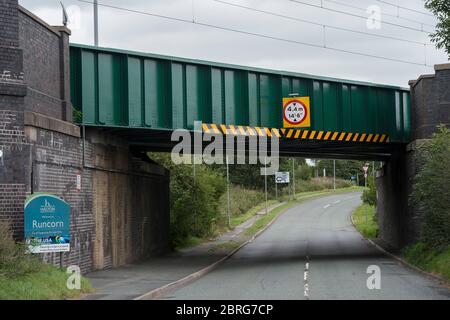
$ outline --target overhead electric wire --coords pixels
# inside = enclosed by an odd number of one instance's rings
[[[375,0],[378,2],[385,4],[401,9],[413,12],[420,14],[429,16],[434,17],[436,17],[432,14],[427,12],[425,12],[410,8],[401,6],[387,1],[381,0]]]
[[[383,11],[383,15],[391,17],[398,19],[400,19],[411,22],[416,23],[422,26],[428,26],[433,28],[436,26],[434,25],[417,20],[409,18],[384,12]],[[365,8],[353,5],[350,5],[346,3],[340,1],[332,0],[322,0],[324,1],[346,7],[359,10],[365,12],[366,12],[367,8]],[[429,30],[424,30],[427,31]]]
[[[348,12],[330,8],[318,5],[305,2],[297,0],[289,0],[289,1],[307,6],[308,6],[325,10],[354,17],[366,20],[367,22],[368,17],[366,16],[355,14]],[[381,23],[394,26],[397,27],[411,30],[428,34],[432,33],[425,30],[407,26],[390,22],[384,21],[380,21]]]
[[[322,27],[343,31],[349,32],[371,36],[375,37],[382,38],[399,41],[422,45],[432,45],[423,42],[401,38],[390,36],[377,34],[356,30],[349,28],[339,27],[312,21],[303,19],[281,14],[263,10],[245,6],[221,0],[210,0],[212,1],[226,5],[248,10],[278,17],[294,21],[311,24]]]
[[[144,11],[126,8],[97,2],[98,6],[109,8],[122,11],[154,17],[202,26],[215,29],[237,33],[263,38],[307,46],[317,48],[325,49],[337,52],[368,57],[378,59],[395,62],[432,68],[433,66],[418,62],[411,61],[381,56],[358,52],[348,50],[325,46],[289,39],[272,36],[264,34],[257,33],[225,27],[215,25],[206,23],[179,18]],[[83,3],[93,4],[93,2],[88,0],[74,0]]]

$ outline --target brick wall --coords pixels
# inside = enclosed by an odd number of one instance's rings
[[[66,60],[65,53],[68,49],[68,36],[70,33],[69,29],[48,26],[45,22],[22,7],[19,7],[18,21],[19,23],[19,45],[23,52],[23,66],[24,80],[28,86],[28,90],[25,99],[25,106],[26,110],[37,112],[59,119],[70,120],[65,118],[65,108],[71,107],[66,104],[70,104],[70,98],[64,90],[64,88],[69,86],[69,78],[64,79],[63,76],[65,72],[64,68],[68,69],[68,60]]]
[[[0,0],[0,203],[0,221],[8,221],[11,225],[14,237],[19,241],[23,240],[24,228],[23,206],[26,197],[35,192],[46,192],[54,194],[66,200],[71,205],[71,251],[63,254],[57,253],[42,254],[42,259],[58,266],[79,265],[83,272],[125,264],[168,250],[169,207],[168,190],[168,172],[157,166],[132,156],[127,142],[103,133],[98,129],[88,129],[84,138],[80,138],[80,128],[65,120],[71,120],[69,81],[68,29],[61,27],[51,27],[37,17],[17,5],[17,0]],[[82,191],[76,191],[76,174],[82,174]]]
[[[93,129],[87,130],[84,153],[86,165],[83,165],[83,138],[27,125],[25,129],[26,138],[32,146],[31,151],[32,180],[31,191],[51,193],[61,197],[71,205],[71,252],[60,255],[52,253],[43,255],[43,259],[53,264],[66,266],[73,264],[79,265],[84,272],[118,266],[160,253],[168,249],[168,175],[158,167],[144,162],[131,156],[126,142],[112,136],[102,134],[99,130]],[[79,172],[82,178],[82,191],[76,191],[76,176]]]

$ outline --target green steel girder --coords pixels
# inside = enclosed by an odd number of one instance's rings
[[[406,143],[410,141],[410,112],[409,89],[369,83],[313,76],[304,74],[247,67],[120,50],[72,44],[70,48],[71,74],[71,93],[73,106],[82,112],[82,124],[90,126],[129,128],[144,128],[156,130],[193,129],[194,121],[208,123],[282,128],[282,98],[294,93],[311,98],[311,130],[382,134],[387,134],[392,143]]]

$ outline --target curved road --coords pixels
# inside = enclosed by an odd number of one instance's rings
[[[372,246],[352,227],[349,213],[360,204],[360,192],[329,196],[305,202],[288,210],[269,228],[251,243],[247,245],[215,270],[193,283],[170,294],[165,299],[330,299],[450,299],[450,290],[416,272],[405,267],[396,261],[384,255]],[[374,265],[378,266],[381,274],[380,281],[381,288],[369,290],[366,283],[369,276],[367,268]]]

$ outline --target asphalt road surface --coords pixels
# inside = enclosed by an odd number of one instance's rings
[[[163,299],[296,299],[450,299],[450,290],[417,272],[405,267],[382,253],[372,246],[352,227],[350,213],[360,204],[360,192],[329,196],[305,202],[292,208],[280,216],[276,222],[255,240],[246,246],[215,270],[195,282],[168,295]],[[377,284],[377,266],[380,272],[380,289],[376,289]],[[369,284],[375,289],[368,289],[367,281],[371,277]]]

